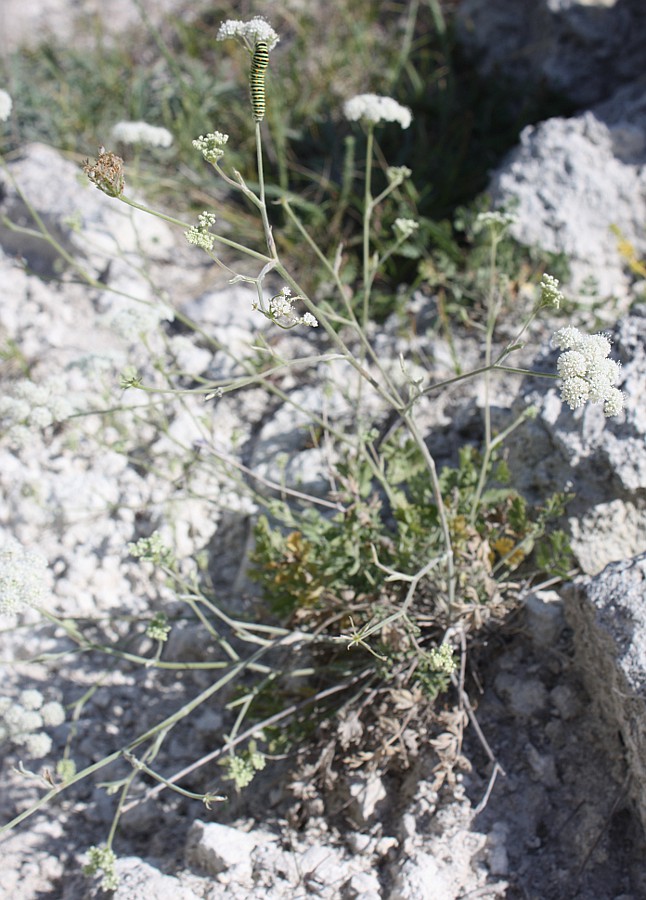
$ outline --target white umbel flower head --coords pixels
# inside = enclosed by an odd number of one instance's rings
[[[112,137],[115,142],[119,141],[124,144],[139,144],[154,147],[169,148],[173,142],[173,135],[165,128],[151,125],[143,121],[121,121],[112,128]]]
[[[409,109],[390,97],[373,94],[361,94],[354,97],[344,103],[344,114],[349,121],[361,121],[373,125],[382,122],[398,122],[403,129],[408,128],[412,120],[412,115]]]
[[[173,322],[174,318],[174,310],[162,301],[156,302],[140,301],[133,301],[127,302],[109,314],[106,318],[106,323],[111,330],[125,339],[133,341],[158,329],[163,321]]]
[[[224,154],[224,147],[229,139],[228,135],[218,131],[205,135],[201,135],[196,139],[192,141],[193,146],[200,152],[206,161],[215,165]]]
[[[40,732],[38,733],[31,733],[25,736],[23,743],[29,756],[34,759],[42,759],[48,755],[52,747],[52,740],[47,734]]]
[[[572,327],[566,327],[553,334],[552,344],[563,351],[557,362],[557,372],[562,379],[561,398],[572,409],[576,409],[588,402],[603,404],[603,410],[606,417],[618,415],[623,409],[625,404],[625,395],[614,386],[620,378],[621,364],[608,358],[611,347],[610,336],[603,334],[587,335]]]
[[[3,541],[0,537],[0,614],[13,614],[25,606],[37,605],[43,597],[46,589],[47,560],[39,553],[25,549],[15,538],[7,537]]]
[[[36,689],[26,689],[19,694],[19,703],[27,710],[38,710],[42,707],[44,700],[42,693]]]
[[[55,727],[61,725],[65,720],[65,711],[63,706],[57,701],[49,701],[42,706],[40,713],[44,725],[50,727]]]
[[[0,121],[5,121],[9,118],[13,104],[11,96],[4,90],[0,88]]]
[[[227,20],[220,26],[217,36],[218,41],[234,38],[239,38],[248,49],[253,50],[258,41],[266,41],[268,51],[272,50],[280,40],[278,34],[264,18],[257,16],[246,22],[241,20]]]
[[[289,286],[284,286],[277,294],[270,298],[266,308],[258,302],[254,303],[254,308],[260,311],[267,318],[285,330],[301,325],[314,328],[319,324],[315,316],[308,312],[301,316],[297,315],[294,309],[294,302],[303,298],[299,297],[292,298]]]

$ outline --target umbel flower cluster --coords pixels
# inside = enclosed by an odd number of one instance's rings
[[[373,94],[363,94],[353,97],[344,103],[344,114],[349,121],[362,121],[370,125],[374,125],[383,122],[398,122],[403,129],[408,128],[412,120],[411,111],[390,97]]]
[[[254,48],[255,44],[260,41],[266,42],[269,52],[274,48],[280,39],[277,33],[265,19],[258,15],[247,22],[239,20],[228,20],[221,24],[217,36],[218,42],[232,38],[237,38],[250,49]]]
[[[33,438],[33,432],[63,421],[75,411],[65,392],[64,384],[55,378],[42,383],[36,383],[28,379],[23,379],[14,383],[4,396],[0,400],[0,424],[7,440],[14,446],[22,447],[28,445]]]
[[[284,329],[290,329],[297,325],[304,325],[310,327],[318,327],[318,321],[311,313],[307,312],[301,316],[297,315],[293,307],[295,301],[302,298],[296,297],[292,299],[290,287],[285,286],[269,300],[267,310],[263,309],[257,302],[253,304],[253,308],[262,312],[266,317]]]
[[[11,615],[26,606],[37,605],[44,596],[46,588],[47,560],[39,553],[28,550],[12,537],[0,538],[0,615]]]
[[[112,128],[112,139],[125,144],[138,144],[153,147],[169,148],[173,142],[173,136],[166,128],[151,125],[144,121],[120,121]]]
[[[24,748],[31,758],[40,759],[44,757],[51,751],[52,739],[40,729],[44,727],[56,727],[65,720],[65,712],[60,703],[53,701],[45,703],[42,695],[37,689],[23,690],[17,701],[6,697],[0,697],[0,744],[10,741],[15,744]]]
[[[611,347],[610,336],[603,334],[586,335],[573,327],[566,327],[553,334],[552,345],[563,351],[557,362],[557,371],[562,380],[561,391],[561,398],[573,411],[587,402],[602,403],[605,416],[616,416],[623,410],[625,403],[625,394],[615,387],[620,377],[621,364],[608,358]]]

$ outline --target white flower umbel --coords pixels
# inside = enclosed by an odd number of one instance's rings
[[[139,144],[154,147],[169,148],[173,142],[173,136],[166,128],[151,125],[143,121],[121,121],[112,128],[112,137],[114,141],[118,141],[124,144]]]
[[[389,185],[397,186],[412,176],[412,170],[406,166],[391,166],[386,169],[386,174]]]
[[[402,241],[407,240],[419,229],[419,223],[414,220],[406,218],[397,218],[393,225],[393,229],[397,238],[401,239]]]
[[[297,315],[293,307],[294,302],[302,297],[291,298],[291,290],[288,286],[284,286],[279,293],[270,298],[267,310],[261,307],[259,303],[254,303],[254,309],[258,309],[266,317],[283,329],[290,329],[298,325],[304,325],[308,327],[318,327],[318,321],[312,314],[308,312],[301,316]]]
[[[198,217],[198,224],[191,227],[185,234],[188,243],[195,245],[207,251],[211,251],[215,240],[214,236],[209,233],[210,228],[215,224],[216,218],[214,214],[204,210]]]
[[[475,221],[476,232],[486,228],[500,235],[504,234],[509,227],[517,221],[517,217],[512,214],[498,210],[490,210],[478,214]]]
[[[44,700],[42,693],[36,689],[26,689],[19,694],[19,701],[26,710],[38,710],[42,707]]]
[[[69,417],[74,411],[73,405],[65,394],[66,389],[63,383],[54,378],[39,384],[28,379],[23,379],[12,384],[0,401],[0,422],[9,442],[14,446],[23,446],[35,430],[44,429]]]
[[[42,706],[39,711],[44,725],[48,727],[56,727],[62,724],[65,720],[65,711],[63,706],[57,701],[49,701]]]
[[[205,135],[201,135],[196,139],[192,141],[193,146],[200,151],[205,160],[210,163],[215,164],[224,154],[224,147],[229,139],[228,135],[217,131]]]
[[[37,605],[42,599],[46,591],[47,561],[40,553],[26,549],[14,538],[8,537],[0,540],[0,614],[12,614],[27,606]]]
[[[374,94],[360,94],[345,102],[344,107],[344,114],[349,121],[360,121],[373,125],[382,122],[396,122],[404,129],[408,128],[412,120],[410,109],[401,105],[393,98]]]
[[[259,40],[267,43],[267,48],[270,52],[280,40],[278,34],[264,18],[257,16],[248,21],[234,20],[227,20],[220,26],[217,36],[218,41],[234,38],[240,39],[245,46],[252,51]]]
[[[12,97],[4,90],[0,88],[0,121],[6,121],[10,115],[12,107]]]
[[[65,712],[63,706],[56,701],[45,702],[42,693],[35,689],[26,689],[20,693],[17,702],[6,697],[0,698],[0,741],[11,741],[18,746],[24,747],[29,756],[36,759],[45,757],[51,749],[52,739],[40,729],[44,727],[55,727],[65,722]]]
[[[604,414],[608,417],[617,415],[623,410],[625,403],[625,394],[614,386],[620,379],[621,364],[608,358],[611,347],[610,336],[603,334],[587,335],[572,327],[566,327],[553,334],[552,345],[563,351],[557,362],[557,372],[562,379],[561,398],[572,409],[576,409],[588,402],[603,404]],[[554,285],[547,284],[548,290],[554,289]]]
[[[163,303],[155,303],[143,302],[133,302],[118,309],[107,318],[107,324],[117,334],[126,339],[140,338],[157,329],[162,321],[172,322],[174,318],[174,312],[172,308]]]

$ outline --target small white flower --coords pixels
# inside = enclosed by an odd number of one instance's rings
[[[277,33],[264,18],[257,16],[246,22],[239,20],[228,20],[221,24],[216,39],[220,41],[232,38],[240,38],[248,48],[252,50],[258,41],[266,41],[269,52],[276,46],[280,39]]]
[[[622,412],[625,406],[626,395],[622,391],[616,388],[611,388],[608,392],[603,402],[603,409],[605,417],[610,417],[618,415]]]
[[[475,230],[478,231],[488,227],[491,231],[501,235],[513,224],[517,221],[517,217],[512,214],[498,210],[492,210],[479,213],[475,221]]]
[[[403,129],[408,128],[412,120],[410,109],[401,105],[393,98],[374,94],[360,94],[345,102],[344,107],[344,114],[349,121],[362,121],[374,124],[381,122],[398,122]]]
[[[215,239],[213,235],[203,231],[197,226],[192,226],[189,230],[184,233],[188,243],[210,252],[213,248]]]
[[[293,313],[293,305],[291,299],[281,292],[269,300],[269,310],[272,316],[291,316]]]
[[[224,147],[228,141],[229,135],[216,131],[205,135],[201,135],[196,139],[192,141],[193,146],[199,151],[207,162],[214,164],[224,155]]]
[[[44,407],[37,407],[32,411],[30,419],[30,424],[37,428],[43,429],[51,425],[54,421],[52,413],[50,410]]]
[[[212,227],[215,224],[216,218],[214,214],[208,211],[204,211],[198,215],[198,226],[201,230],[206,231]]]
[[[34,759],[41,759],[47,756],[52,747],[52,739],[46,734],[41,732],[27,735],[23,742],[26,750],[30,757]]]
[[[609,336],[604,334],[596,334],[592,335],[584,335],[582,340],[580,349],[584,354],[590,363],[602,360],[607,357],[611,350],[611,341]]]
[[[42,728],[43,722],[41,716],[37,711],[26,710],[16,703],[5,715],[5,721],[8,726],[11,733],[12,740],[17,743],[23,743],[30,732],[34,732]]]
[[[143,121],[121,121],[112,128],[112,137],[114,141],[118,141],[124,144],[141,144],[146,146],[168,148],[173,144],[173,136],[166,128],[151,125]]]
[[[9,118],[13,104],[11,96],[4,90],[0,88],[0,121],[5,121]]]
[[[12,426],[8,434],[8,439],[13,449],[18,449],[27,448],[33,441],[33,433],[27,426],[20,424]]]
[[[310,327],[318,327],[318,322],[314,316],[308,312],[299,317],[294,310],[294,302],[303,298],[299,297],[291,298],[292,291],[288,286],[284,286],[277,294],[269,299],[266,310],[257,302],[253,303],[253,308],[261,311],[263,315],[285,329],[290,329],[298,325],[304,325]]]
[[[162,303],[133,302],[129,305],[123,306],[110,315],[107,319],[108,326],[123,338],[132,340],[157,329],[162,321],[174,321],[174,311],[168,306]]]
[[[428,658],[429,662],[438,673],[449,675],[455,671],[457,667],[451,646],[447,643],[442,643],[439,647],[431,649],[428,654]]]
[[[578,351],[574,350],[570,350],[563,353],[559,358],[557,362],[557,372],[563,378],[570,378],[575,376],[584,377],[586,376],[588,365],[584,355]]]
[[[392,166],[387,168],[386,174],[389,184],[400,184],[405,180],[411,177],[412,173],[411,169],[405,166]]]
[[[199,247],[209,252],[213,249],[215,239],[213,235],[209,233],[209,229],[215,224],[216,218],[214,214],[205,210],[198,217],[198,226],[192,226],[185,234],[188,243]]]
[[[555,333],[551,343],[564,351],[557,361],[557,370],[563,381],[561,387],[561,398],[574,410],[588,401],[602,404],[605,416],[617,415],[624,408],[625,395],[614,386],[620,377],[621,364],[608,358],[611,347],[610,336],[602,334],[587,335],[572,327],[562,329]]]
[[[393,225],[393,229],[397,237],[407,241],[419,228],[419,223],[414,220],[406,218],[397,218]]]
[[[73,406],[64,393],[66,389],[65,384],[57,379],[51,379],[40,384],[25,379],[11,384],[11,393],[0,399],[0,419],[11,445],[19,447],[24,446],[32,429],[44,429],[67,418],[73,411]]]
[[[44,725],[50,727],[56,727],[62,724],[65,720],[65,711],[63,706],[57,701],[49,701],[42,706],[40,713]]]
[[[569,326],[561,329],[554,333],[552,340],[552,345],[557,348],[562,350],[574,348],[581,337],[581,334],[577,328]]]
[[[44,700],[43,695],[36,689],[28,689],[21,692],[19,696],[19,702],[26,710],[38,710],[42,707]]]
[[[576,376],[565,380],[564,381],[561,388],[561,396],[564,402],[573,410],[583,406],[589,397],[590,389],[589,383],[583,378]]]
[[[10,614],[25,606],[38,604],[44,595],[47,566],[47,560],[37,552],[26,550],[19,542],[12,538],[6,538],[0,545],[0,614]]]

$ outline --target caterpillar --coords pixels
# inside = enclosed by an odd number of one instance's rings
[[[253,54],[250,73],[250,89],[251,101],[254,119],[259,122],[264,118],[265,112],[265,86],[264,81],[269,59],[267,41],[257,41],[255,45],[255,49]]]

